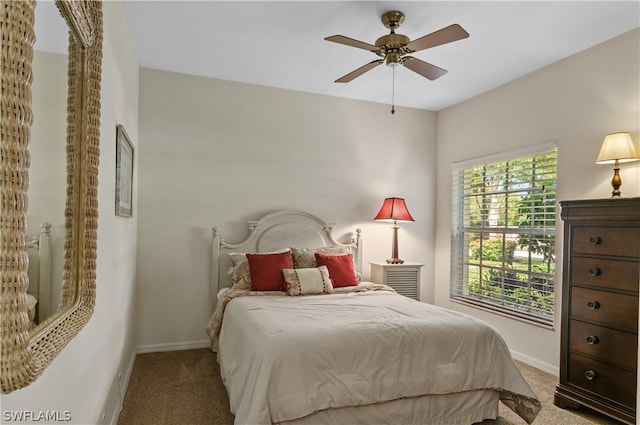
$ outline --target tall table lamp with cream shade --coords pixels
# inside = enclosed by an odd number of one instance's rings
[[[391,197],[385,199],[381,208],[374,220],[393,220],[393,235],[392,258],[386,260],[387,263],[392,264],[401,264],[405,262],[398,257],[398,231],[399,227],[397,223],[399,221],[415,221],[408,210],[404,198]]]
[[[619,132],[606,135],[596,162],[598,164],[614,164],[614,174],[611,182],[613,189],[611,198],[616,198],[621,197],[621,192],[619,188],[622,184],[621,178],[619,173],[620,163],[629,162],[640,160],[640,156],[634,145],[631,135],[627,132]]]

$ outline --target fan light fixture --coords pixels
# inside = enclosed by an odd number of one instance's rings
[[[628,132],[619,132],[607,135],[604,140],[600,152],[596,161],[597,164],[614,164],[614,174],[611,182],[613,189],[611,198],[621,198],[621,192],[619,189],[622,184],[621,178],[619,173],[620,163],[629,162],[640,160],[640,156],[635,147],[632,138]]]
[[[390,264],[401,264],[405,261],[398,258],[398,231],[399,227],[397,223],[399,221],[415,221],[408,210],[404,198],[391,197],[385,199],[381,208],[374,220],[393,220],[393,235],[392,256],[393,257],[385,261]]]
[[[405,56],[408,54],[434,47],[469,37],[468,33],[458,24],[451,25],[412,41],[406,36],[394,32],[404,22],[404,14],[399,11],[388,11],[381,16],[381,20],[384,26],[389,29],[390,33],[377,39],[375,45],[357,40],[342,35],[326,36],[325,40],[370,51],[383,58],[372,61],[336,80],[335,83],[347,83],[383,63],[393,68],[392,106],[391,113],[394,114],[395,69],[398,65],[402,65],[430,80],[434,80],[446,74],[446,70],[411,56]]]

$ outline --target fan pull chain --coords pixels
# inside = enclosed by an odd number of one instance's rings
[[[395,68],[397,67],[393,66],[392,67],[392,103],[391,114],[393,115],[395,112]]]

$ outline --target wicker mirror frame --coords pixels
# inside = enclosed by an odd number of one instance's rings
[[[0,25],[2,40],[0,72],[2,94],[0,134],[1,138],[0,263],[1,297],[0,301],[1,393],[8,393],[28,385],[37,379],[66,345],[86,324],[93,313],[95,294],[98,206],[97,201],[100,128],[100,96],[102,53],[102,3],[98,1],[56,0],[58,8],[70,28],[69,49],[67,118],[67,199],[65,213],[64,271],[62,301],[57,313],[35,328],[29,319],[26,294],[28,289],[26,235],[30,155],[29,146],[32,120],[31,95],[35,0],[0,0]]]

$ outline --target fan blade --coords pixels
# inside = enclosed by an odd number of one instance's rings
[[[325,40],[330,41],[337,43],[370,51],[376,53],[380,50],[378,47],[374,45],[357,40],[345,36],[339,35],[333,35],[335,36],[326,37]]]
[[[410,56],[404,56],[402,59],[402,64],[406,67],[413,71],[430,80],[434,80],[446,74],[448,71],[431,64]]]
[[[385,59],[380,59],[371,62],[351,72],[334,81],[337,83],[345,83],[349,82],[363,74],[368,71],[383,63]]]
[[[451,25],[417,39],[408,43],[406,47],[410,53],[441,45],[469,37],[469,35],[459,24],[453,24]]]

